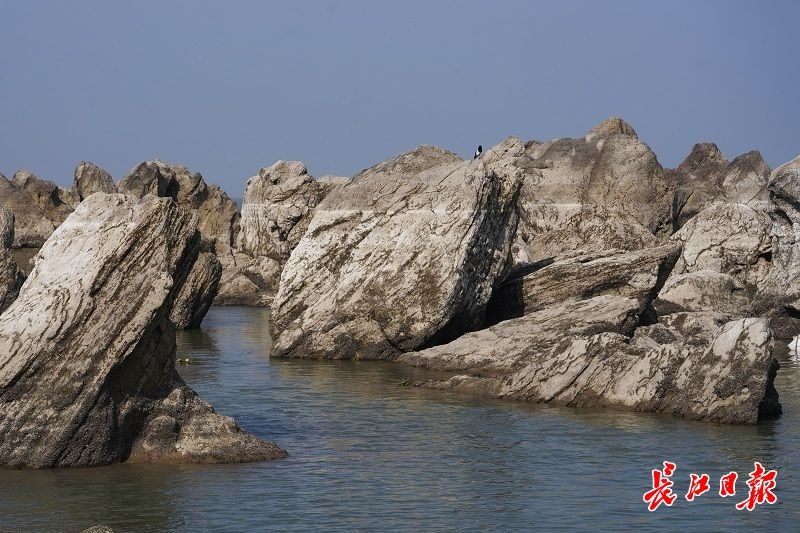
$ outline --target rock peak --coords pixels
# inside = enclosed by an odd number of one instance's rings
[[[591,129],[586,136],[587,140],[618,134],[627,135],[638,139],[637,133],[632,126],[619,117],[615,116],[612,116]]]
[[[686,174],[698,175],[699,174],[706,175],[713,169],[727,167],[729,163],[721,151],[716,144],[707,142],[701,142],[694,145],[690,153],[676,169],[680,172]]]

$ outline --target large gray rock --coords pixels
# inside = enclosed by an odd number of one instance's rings
[[[676,207],[676,227],[681,227],[690,219],[715,202],[728,203],[741,203],[753,206],[766,203],[768,199],[767,183],[771,170],[758,151],[752,151],[741,155],[729,163],[716,145],[712,143],[697,143],[693,148],[688,157],[670,174],[678,184],[678,190],[675,201]]]
[[[426,145],[365,170],[347,184],[334,190],[317,206],[314,218],[284,267],[273,308],[275,355],[288,357],[333,358],[387,358],[406,350],[447,340],[481,324],[492,289],[507,267],[516,219],[515,202],[523,174],[515,164],[525,147],[512,137],[475,160],[463,162],[455,154]]]
[[[487,315],[492,322],[510,319],[534,312],[569,299],[585,299],[600,295],[609,294],[638,300],[640,312],[644,312],[658,292],[672,269],[681,251],[680,246],[675,244],[668,245],[629,252],[614,250],[590,254],[583,254],[553,262],[519,278],[509,279],[495,290],[490,301]]]
[[[0,246],[7,249],[12,247],[14,239],[14,228],[15,218],[13,212],[3,208],[0,208]]]
[[[97,192],[112,193],[118,192],[112,176],[105,170],[90,162],[79,162],[75,169],[73,183],[73,189],[76,193],[80,201]]]
[[[631,127],[619,119],[612,118],[599,125],[582,139],[561,139],[545,143],[533,141],[526,144],[526,156],[521,164],[526,173],[519,201],[520,219],[515,247],[515,263],[522,264],[558,256],[568,251],[581,250],[587,253],[611,249],[633,250],[657,244],[655,234],[667,234],[671,232],[673,185],[648,146],[640,141]]]
[[[17,300],[0,318],[0,452],[0,464],[12,467],[94,466],[124,461],[203,462],[236,462],[269,459],[285,454],[276,446],[246,433],[231,419],[218,414],[185,385],[175,370],[175,328],[168,316],[199,252],[200,240],[196,216],[167,199],[152,198],[138,203],[124,196],[95,193],[86,199],[42,247],[34,268]]]
[[[18,247],[40,247],[52,233],[56,226],[38,206],[29,194],[16,186],[0,173],[0,205],[5,209],[13,213],[15,218],[14,223],[14,239],[13,246]]]
[[[217,293],[218,288],[222,273],[222,266],[215,253],[214,241],[205,241],[193,266],[176,297],[169,317],[178,329],[190,329],[199,328]]]
[[[258,175],[249,179],[245,191],[241,213],[241,228],[237,245],[238,251],[257,257],[270,257],[284,264],[291,252],[303,236],[314,214],[316,206],[325,196],[331,187],[314,179],[308,172],[304,164],[296,161],[279,161],[270,167],[261,169]]]
[[[778,366],[772,355],[772,336],[768,320],[751,318],[729,321],[710,313],[681,313],[662,317],[659,323],[638,328],[633,336],[629,336],[636,323],[639,305],[636,300],[606,295],[580,301],[567,301],[519,318],[502,322],[487,329],[467,334],[448,344],[401,355],[398,360],[409,364],[464,372],[445,381],[428,382],[427,386],[499,398],[576,406],[625,408],[637,411],[663,412],[690,419],[727,423],[754,424],[760,419],[780,413],[780,405],[773,385]]]
[[[748,289],[742,282],[729,275],[712,270],[700,270],[692,272],[670,276],[652,304],[659,316],[680,312],[713,312],[725,315],[730,318],[739,318],[752,316],[756,313],[753,303],[753,291]]]
[[[3,313],[13,302],[17,297],[20,290],[25,280],[25,276],[19,268],[13,257],[8,249],[4,247],[0,247],[0,313]]]
[[[223,306],[237,306],[270,307],[277,291],[283,264],[269,257],[254,257],[234,250],[228,253],[220,253],[218,257],[222,265],[222,275],[214,305]]]
[[[62,223],[73,210],[68,198],[66,202],[62,197],[67,191],[60,188],[52,181],[42,180],[29,171],[24,170],[16,172],[12,181],[17,188],[24,191],[30,196],[34,203],[56,227]]]

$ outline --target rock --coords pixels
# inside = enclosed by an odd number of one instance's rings
[[[670,244],[663,246],[630,252],[611,250],[599,253],[579,255],[547,264],[522,277],[507,280],[495,290],[490,301],[487,316],[490,323],[494,323],[534,312],[569,299],[587,299],[595,296],[608,294],[638,300],[640,313],[644,312],[658,292],[672,269],[681,251],[680,245]]]
[[[26,192],[32,199],[34,203],[56,227],[62,223],[73,210],[71,206],[64,202],[61,197],[62,191],[56,184],[50,181],[40,179],[30,172],[25,170],[16,172],[13,179],[13,183],[17,188]]]
[[[83,530],[81,533],[113,533],[114,530],[110,527],[106,525],[95,525]]]
[[[40,251],[35,266],[16,301],[0,318],[0,464],[10,467],[96,466],[124,461],[155,462],[236,462],[269,459],[286,454],[276,446],[246,433],[229,418],[218,414],[185,384],[175,370],[175,327],[169,319],[172,305],[196,259],[200,244],[196,215],[167,199],[150,198],[138,203],[122,195],[92,194],[56,231]]]
[[[30,195],[17,187],[0,173],[0,204],[4,209],[13,213],[15,218],[14,223],[14,247],[40,247],[54,230],[56,226],[35,203]]]
[[[274,259],[264,257],[260,258],[254,258],[246,254],[234,252],[219,255],[223,270],[218,292],[213,305],[224,306],[241,306],[270,307],[277,291],[282,265]]]
[[[629,337],[639,306],[636,300],[605,295],[581,301],[568,301],[464,336],[448,344],[401,355],[399,361],[416,365],[467,372],[444,381],[424,383],[431,387],[466,392],[490,397],[575,406],[625,408],[637,411],[662,412],[690,419],[725,423],[754,424],[760,419],[778,415],[781,409],[773,383],[779,365],[772,356],[772,334],[767,319],[747,318],[726,322],[717,315],[706,313],[681,313],[662,317],[659,323],[639,328]]]
[[[463,161],[451,152],[425,145],[361,172],[351,182],[330,192],[317,207],[313,220],[282,271],[279,290],[272,307],[275,336],[274,355],[283,357],[387,359],[401,352],[446,341],[481,324],[492,288],[507,269],[516,217],[515,202],[523,174],[514,164],[525,148],[516,138],[510,138],[475,160]]]
[[[673,185],[648,146],[638,140],[632,128],[620,120],[613,118],[596,127],[583,139],[560,139],[547,143],[531,142],[526,145],[526,156],[520,164],[526,172],[519,202],[520,220],[517,234],[516,261],[518,265],[525,259],[534,262],[578,249],[588,253],[615,248],[630,250],[656,245],[655,235],[671,233]]]
[[[729,318],[736,318],[752,316],[756,313],[752,305],[753,293],[743,283],[729,275],[710,270],[700,270],[670,277],[664,285],[652,305],[660,316],[681,312],[713,312],[722,314]]]
[[[117,193],[118,191],[112,176],[105,170],[90,162],[83,161],[77,165],[74,173],[73,188],[76,192],[80,201],[97,192],[112,193]]]
[[[270,257],[284,264],[291,252],[303,236],[315,212],[315,208],[328,192],[329,187],[310,176],[304,164],[296,161],[279,161],[268,168],[262,168],[258,175],[248,180],[244,196],[241,215],[241,229],[237,246],[238,251],[257,257]]]
[[[698,213],[716,202],[729,203],[742,203],[753,206],[765,203],[768,199],[767,184],[770,170],[759,151],[752,151],[741,155],[729,163],[716,145],[712,143],[698,143],[693,148],[689,156],[670,174],[679,185],[676,197],[676,228],[680,228]]]
[[[215,253],[214,241],[205,241],[190,272],[177,295],[170,316],[173,323],[178,329],[190,329],[199,328],[203,319],[216,296],[222,272],[222,267]]]
[[[351,177],[337,176],[329,175],[326,175],[316,178],[317,182],[327,185],[344,185],[350,182],[352,178]]]
[[[13,302],[17,298],[19,291],[25,280],[25,276],[19,268],[13,257],[8,249],[4,247],[0,249],[0,314],[4,312]]]
[[[673,271],[674,275],[703,270],[710,270],[729,275],[746,285],[756,287],[763,284],[771,268],[772,234],[772,221],[767,213],[744,204],[713,204],[689,220],[672,238],[683,245],[683,251]]]
[[[0,237],[1,241],[0,246],[7,249],[12,247],[14,239],[14,222],[15,218],[13,212],[3,208],[0,208]]]

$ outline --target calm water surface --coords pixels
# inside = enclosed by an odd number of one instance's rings
[[[666,416],[479,401],[454,394],[397,386],[405,378],[423,377],[419,370],[376,362],[321,362],[269,360],[265,310],[242,308],[212,308],[201,330],[179,334],[179,357],[191,357],[197,364],[179,367],[184,379],[221,412],[233,416],[251,433],[274,440],[289,451],[289,458],[260,464],[212,466],[159,466],[125,465],[80,470],[0,471],[0,530],[78,530],[102,522],[120,531],[285,530],[310,529],[419,530],[626,529],[757,530],[797,530],[800,523],[800,390],[798,365],[782,353],[777,385],[786,414],[778,420],[753,427],[733,427],[683,421]],[[734,509],[745,492],[744,479],[756,460],[778,470],[778,503],[749,513]],[[673,478],[681,498],[671,507],[648,514],[640,497],[650,482],[650,470],[668,458],[679,465]],[[690,504],[683,499],[690,472],[705,472],[712,476],[712,490]],[[731,469],[740,473],[736,499],[717,497],[718,477]]]

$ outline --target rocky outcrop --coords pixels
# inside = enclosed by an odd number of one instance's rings
[[[84,200],[41,249],[35,266],[19,297],[0,318],[0,452],[0,464],[13,467],[91,466],[127,461],[204,462],[232,462],[268,459],[285,454],[276,446],[246,433],[229,418],[218,414],[185,385],[175,370],[175,329],[169,317],[174,302],[194,264],[201,244],[195,215],[167,199],[151,198],[139,203],[120,195],[94,194]]]
[[[681,312],[713,312],[724,315],[729,318],[751,317],[756,313],[753,304],[753,292],[746,287],[744,283],[729,275],[712,270],[700,270],[692,272],[671,276],[666,282],[653,303],[653,307],[660,316]]]
[[[173,323],[178,329],[190,329],[199,328],[203,319],[214,301],[222,274],[222,266],[215,253],[214,241],[204,241],[197,258],[175,299],[170,316]]]
[[[30,195],[16,186],[0,173],[0,204],[6,210],[14,214],[14,247],[38,247],[43,244],[55,229],[55,225],[35,203]]]
[[[242,306],[269,307],[272,303],[278,287],[282,266],[279,262],[271,258],[263,257],[255,257],[234,250],[229,253],[218,255],[222,265],[222,275],[214,305],[223,306]]]
[[[270,167],[261,169],[258,175],[249,179],[245,191],[241,214],[241,229],[237,245],[237,250],[255,257],[269,257],[284,263],[307,229],[316,207],[330,188],[309,175],[304,164],[296,161],[279,161]]]
[[[663,246],[630,252],[614,250],[590,254],[583,254],[546,264],[522,277],[509,279],[495,290],[490,301],[487,316],[490,323],[494,323],[534,312],[569,299],[584,299],[606,294],[635,299],[639,304],[639,311],[643,313],[656,295],[671,271],[681,251],[680,245],[670,244]]]
[[[639,304],[636,300],[606,295],[580,301],[567,301],[516,319],[505,321],[487,329],[467,334],[448,344],[401,355],[398,360],[409,364],[464,372],[445,381],[430,382],[423,385],[492,397],[576,406],[625,408],[637,411],[663,412],[690,419],[727,423],[751,424],[781,412],[773,382],[779,365],[772,356],[772,336],[768,320],[751,318],[728,321],[711,313],[679,313],[662,317],[658,323],[640,327],[630,336],[637,321]]]
[[[71,198],[69,194],[66,190],[59,188],[56,184],[51,181],[38,179],[35,175],[28,171],[23,170],[16,172],[12,181],[15,186],[19,189],[26,192],[31,198],[33,202],[56,227],[62,223],[73,210],[73,208],[70,204]],[[67,198],[62,197],[67,194]]]
[[[655,234],[669,234],[671,230],[673,184],[648,146],[640,141],[631,127],[619,119],[612,118],[594,128],[583,139],[561,139],[545,143],[533,141],[526,144],[526,158],[520,163],[526,173],[519,201],[520,219],[515,247],[515,263],[523,265],[578,250],[588,253],[611,249],[633,250],[656,245]]]
[[[678,229],[700,212],[716,202],[729,203],[743,203],[751,206],[765,203],[768,199],[767,184],[771,169],[758,151],[752,151],[741,155],[729,163],[716,145],[712,143],[697,143],[693,148],[689,156],[670,174],[678,184],[675,202],[676,216],[675,224]]]
[[[13,212],[6,209],[0,208],[0,247],[8,249],[12,247],[14,239],[14,226],[15,218]]]
[[[80,201],[97,192],[112,193],[118,193],[117,187],[111,175],[105,170],[90,162],[85,161],[78,164],[75,169],[73,183],[73,189],[77,195]]]
[[[0,314],[6,310],[13,302],[17,297],[20,289],[25,280],[25,276],[19,268],[10,251],[12,245],[14,240],[14,215],[10,211],[0,208],[0,250]]]
[[[276,356],[320,358],[387,358],[407,350],[448,340],[481,324],[491,291],[507,267],[516,218],[515,203],[523,173],[514,165],[525,147],[513,137],[485,153],[484,157],[466,162],[446,150],[424,146],[364,170],[349,183],[332,191],[316,208],[316,214],[283,270],[273,309]]]

